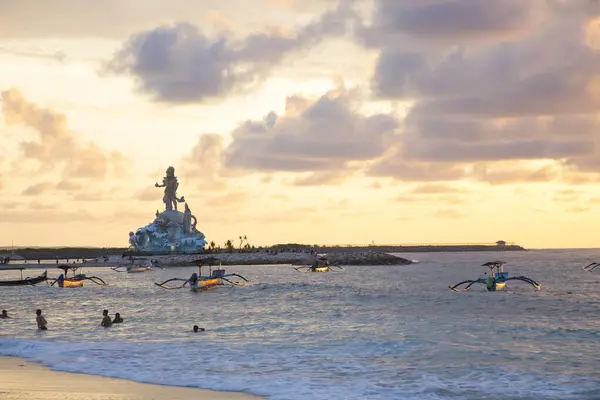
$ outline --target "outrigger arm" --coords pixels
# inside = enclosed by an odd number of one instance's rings
[[[600,263],[598,263],[594,262],[582,268],[585,270],[589,272],[591,272],[595,270],[596,268],[600,266]]]
[[[518,280],[523,281],[530,284],[538,291],[542,286],[535,281],[527,277],[523,276],[519,276],[517,277],[511,277],[500,280],[494,281],[497,283],[506,282],[512,280]],[[476,280],[466,280],[449,287],[452,291],[458,292],[457,288],[462,285],[469,283],[461,290],[468,290],[472,285],[476,283],[487,284],[487,281],[484,279],[478,279]]]
[[[188,279],[180,278],[172,278],[160,283],[155,283],[155,285],[165,289],[180,289],[185,287],[186,285],[191,283],[189,277]],[[235,276],[241,278],[246,282],[250,281],[243,276],[236,273],[232,273],[230,274],[221,275],[219,276],[209,277],[209,279],[213,278],[217,279],[221,279],[233,285],[238,286],[245,286],[246,283],[237,282],[227,278],[227,277],[231,277]],[[174,281],[179,281],[184,283],[181,286],[173,287],[166,286],[165,284],[169,282],[173,282]],[[197,282],[206,279],[200,276],[199,276]]]
[[[238,277],[242,279],[246,282],[250,282],[250,281],[241,275],[240,275],[236,273],[232,273],[230,274],[226,274],[221,276],[221,280],[222,279],[234,285],[239,286],[245,286],[246,284],[247,283],[242,283],[235,281],[230,280],[225,277],[230,277],[234,276]]]
[[[304,265],[306,266],[293,267],[296,271],[301,272],[309,272],[309,271],[314,269],[315,268],[319,268],[312,265]],[[344,271],[344,268],[340,266],[336,265],[330,265],[332,264],[325,266],[323,266],[329,268],[329,272],[340,272]],[[340,271],[333,270],[330,268],[338,268],[339,270]]]
[[[457,287],[467,283],[469,284],[461,290],[468,290],[472,285],[476,283],[480,283],[485,284],[486,282],[482,279],[478,279],[476,280],[466,280],[456,284],[457,285],[451,286],[449,286],[450,289],[456,292],[458,292]]]
[[[105,281],[98,277],[94,276],[90,277],[79,277],[75,279],[73,278],[65,278],[65,280],[78,281],[85,280],[89,280],[94,283],[100,286],[110,286]],[[57,277],[52,279],[48,279],[48,281],[52,280],[53,281],[50,286],[54,286],[58,281]]]
[[[62,265],[57,267],[65,272],[63,277],[65,281],[71,281],[75,282],[78,281],[89,280],[94,283],[100,286],[110,286],[104,280],[99,277],[95,276],[88,277],[83,274],[75,274],[75,271],[81,267],[79,266]],[[69,278],[67,276],[67,270],[72,270],[74,275],[73,277]],[[58,278],[54,278],[51,286],[53,286],[58,282]]]
[[[109,286],[109,284],[108,284],[102,279],[99,277],[93,276],[91,277],[84,277],[81,279],[89,280],[98,285],[103,286]]]
[[[535,281],[527,277],[523,276],[518,276],[520,277],[511,277],[507,278],[504,280],[505,282],[511,280],[520,280],[530,284],[537,290],[539,290],[541,287],[542,286]]]
[[[188,279],[178,278],[172,278],[160,283],[156,283],[154,284],[165,289],[180,289],[184,287],[189,281]],[[181,281],[185,282],[180,286],[176,287],[171,287],[165,286],[165,284],[173,281]]]

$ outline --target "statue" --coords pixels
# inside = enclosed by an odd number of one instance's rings
[[[166,171],[166,175],[160,185],[156,182],[155,187],[165,187],[163,199],[166,209],[161,212],[157,209],[153,222],[129,234],[129,248],[136,251],[163,252],[202,252],[207,243],[206,236],[196,228],[197,220],[186,202],[184,212],[177,211],[177,203],[185,202],[184,197],[178,198],[176,193],[179,185],[175,173],[175,169],[170,166]]]
[[[175,171],[173,166],[169,166],[166,171],[166,175],[163,179],[162,184],[155,183],[155,187],[165,187],[163,201],[165,204],[167,210],[177,210],[177,203],[185,202],[184,196],[178,199],[176,194],[179,184],[175,175]]]
[[[192,216],[191,211],[187,203],[185,203],[185,209],[184,213],[183,226],[184,232],[185,234],[189,234],[193,231],[191,229],[191,224]]]
[[[129,232],[129,242],[130,248],[136,248],[137,246],[136,240],[136,236],[135,236],[134,232]]]

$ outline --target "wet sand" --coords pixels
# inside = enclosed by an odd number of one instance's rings
[[[221,392],[202,389],[178,387],[139,383],[121,379],[116,379],[84,374],[79,374],[53,371],[39,364],[27,361],[21,358],[11,357],[0,357],[0,399],[5,400],[147,400],[186,400],[190,399],[211,400],[254,400],[262,398],[246,394],[234,392]]]

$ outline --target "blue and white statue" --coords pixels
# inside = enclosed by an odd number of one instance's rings
[[[161,212],[157,211],[155,220],[150,224],[137,230],[135,234],[130,231],[129,236],[129,249],[137,251],[160,251],[195,252],[202,251],[207,243],[204,234],[196,229],[197,220],[186,202],[184,212],[177,211],[177,203],[185,202],[184,196],[178,199],[176,191],[179,185],[174,173],[174,169],[171,165],[167,170],[162,184],[155,183],[155,187],[165,187],[163,201],[165,205],[165,211]]]

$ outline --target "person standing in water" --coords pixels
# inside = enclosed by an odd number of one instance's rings
[[[1,312],[0,317],[2,319],[9,319],[10,317],[8,315],[6,310],[2,310],[2,314]]]
[[[194,325],[193,328],[193,332],[200,332],[198,331],[202,332],[206,330],[203,328],[199,328],[198,325]]]
[[[116,314],[115,312],[115,316],[112,322],[113,324],[116,323],[121,323],[123,322],[123,318],[119,315],[121,314],[117,312]]]
[[[36,312],[36,321],[38,329],[39,330],[47,330],[47,322],[43,315],[42,316],[42,311],[41,309],[37,309]]]
[[[112,323],[110,316],[108,314],[108,310],[104,309],[106,310],[103,310],[103,318],[101,324],[101,326],[105,327],[109,327],[113,324]]]

